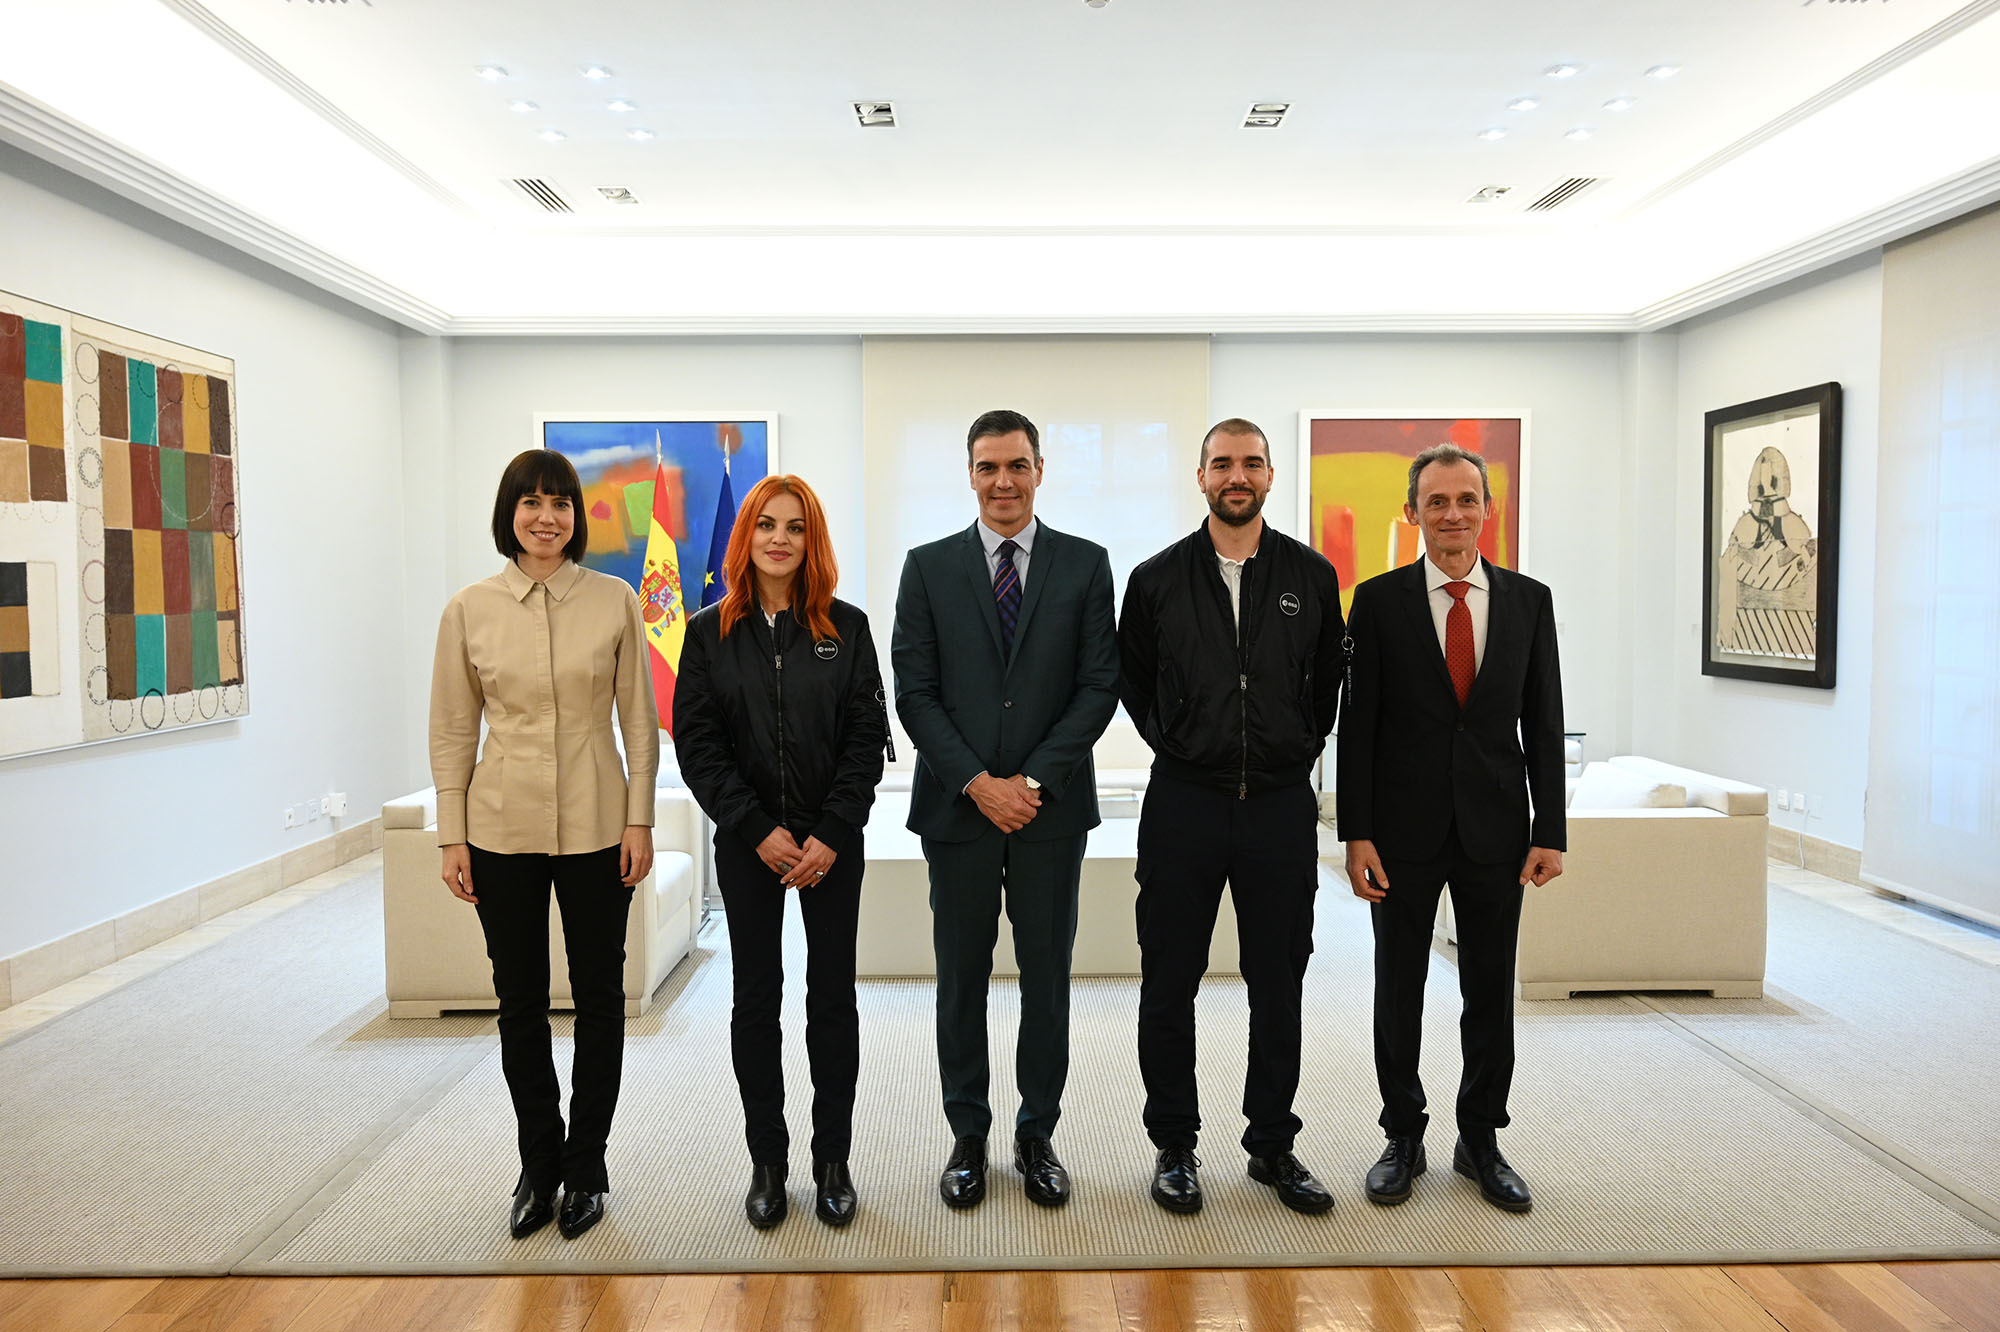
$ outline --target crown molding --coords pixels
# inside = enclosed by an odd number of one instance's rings
[[[288,69],[195,0],[159,0],[165,5],[318,116],[450,209],[469,220],[477,217],[473,209],[459,196],[293,74]]]
[[[1629,219],[1857,91],[1897,69],[2000,10],[2000,0],[1974,0],[1951,15],[1860,68],[1853,73],[1701,161],[1622,209],[1619,216]]]
[[[633,316],[627,315],[462,316],[451,319],[440,332],[452,337],[732,337],[950,335],[1093,335],[1399,333],[1450,334],[1481,333],[1596,333],[1637,331],[1631,315],[1457,312],[1329,314],[1196,314],[1055,313],[1039,315],[886,315],[882,314]]]
[[[2000,200],[2000,158],[1995,158],[1875,210],[1640,309],[1632,318],[1638,331],[1654,331],[1710,311],[1779,284],[1890,243]]]
[[[398,323],[426,333],[441,333],[449,320],[445,311],[302,239],[281,226],[235,204],[6,85],[0,83],[0,139],[147,208]]]

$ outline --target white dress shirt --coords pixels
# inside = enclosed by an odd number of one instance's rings
[[[1483,559],[1476,559],[1471,570],[1463,581],[1471,583],[1464,600],[1471,618],[1475,673],[1483,663],[1487,638],[1489,610],[1489,586]],[[1444,585],[1454,580],[1426,556],[1423,561],[1429,602],[1441,652],[1447,653],[1447,617],[1454,599]]]
[[[1011,538],[1006,538],[995,532],[981,520],[976,526],[982,543],[989,575],[989,586],[997,576],[999,567],[999,547],[1003,540],[1012,539],[1018,548],[1013,557],[1022,592],[1025,592],[1033,543],[1038,530],[1038,519],[1031,518],[1027,525]]]

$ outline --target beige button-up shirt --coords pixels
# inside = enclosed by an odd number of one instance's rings
[[[511,560],[499,574],[460,590],[443,612],[435,657],[430,716],[430,756],[437,797],[439,845],[467,842],[495,853],[577,854],[617,845],[627,825],[652,826],[659,751],[658,721],[639,600],[624,581],[567,562],[545,582],[535,582]],[[614,700],[626,753],[621,765],[610,723]],[[482,714],[487,726],[485,745],[479,745]]]

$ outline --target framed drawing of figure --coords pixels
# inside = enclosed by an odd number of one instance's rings
[[[1707,675],[1829,689],[1835,684],[1841,424],[1840,384],[1827,383],[1706,413],[1705,509],[1702,574],[1705,589],[1702,670]]]

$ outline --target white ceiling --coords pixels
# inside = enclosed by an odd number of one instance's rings
[[[1542,0],[1421,0],[1109,0],[746,0],[710,4],[435,0],[1,0],[0,135],[421,329],[471,332],[574,331],[1655,326],[2000,196],[2000,0]],[[552,217],[503,182],[527,175],[553,181],[577,212]],[[1545,215],[1525,205],[1572,175],[1604,182]],[[859,128],[849,103],[893,99],[896,129]],[[1241,128],[1250,102],[1291,102],[1281,128]],[[1514,187],[1499,203],[1467,203],[1486,184]],[[635,192],[639,206],[603,202],[598,185]],[[1541,73],[1562,60],[1581,67],[1564,81]],[[495,83],[474,76],[481,63],[509,71]]]

